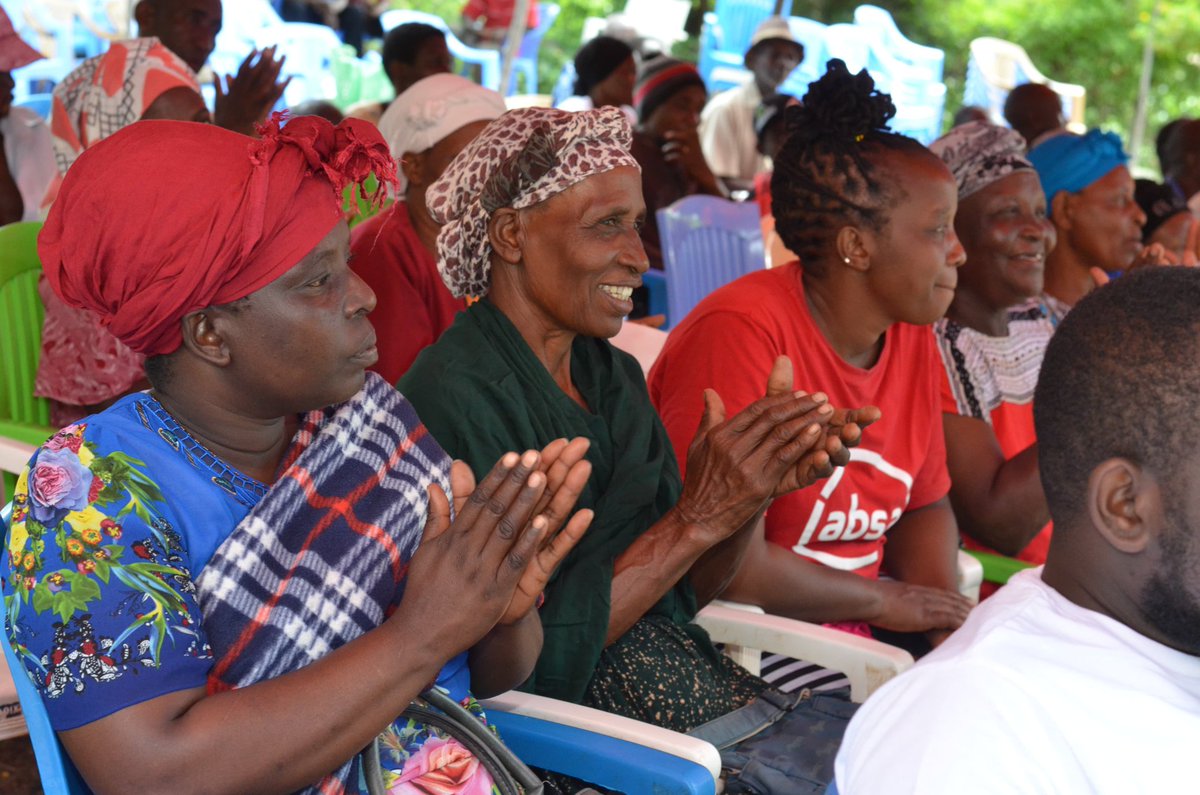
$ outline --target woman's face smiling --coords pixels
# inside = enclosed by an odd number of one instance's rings
[[[1029,169],[1010,174],[969,196],[960,204],[955,223],[956,231],[966,251],[967,260],[959,275],[959,292],[970,294],[990,309],[1000,310],[1042,293],[1045,257],[1054,246],[1056,232],[1047,217],[1044,193],[1036,172]]]
[[[866,274],[869,290],[889,321],[923,325],[931,324],[943,316],[953,298],[957,282],[956,270],[966,258],[954,229],[953,221],[957,203],[957,187],[947,168],[932,153],[902,154],[885,167],[900,199],[894,204],[883,230],[866,234],[870,244],[870,267]]]
[[[633,307],[631,292],[641,284],[641,275],[649,266],[638,231],[646,213],[639,172],[632,167],[620,167],[585,179],[546,201],[521,211],[521,263],[517,266],[500,265],[514,281],[511,292],[526,306],[520,311],[532,313],[545,331],[567,331],[579,335],[606,338],[614,336]]]
[[[210,310],[228,348],[231,368],[243,383],[246,395],[254,396],[264,417],[276,417],[320,408],[349,399],[363,386],[365,369],[377,361],[374,330],[366,315],[376,306],[374,292],[348,268],[349,232],[346,222],[340,222],[301,261],[271,283],[229,307]]]

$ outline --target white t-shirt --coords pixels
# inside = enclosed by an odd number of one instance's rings
[[[961,629],[913,668],[879,690],[859,710],[849,726],[834,766],[840,795],[941,794],[1134,793],[1198,792],[1195,755],[1200,747],[1200,659],[1159,644],[1108,617],[1073,604],[1042,581],[1040,568],[1017,574],[1006,587],[975,609]]]
[[[14,105],[7,116],[0,120],[0,133],[3,137],[4,154],[24,204],[23,221],[33,221],[39,219],[42,201],[57,172],[49,128],[44,119],[32,109]]]
[[[757,138],[754,128],[754,114],[763,97],[752,79],[747,83],[714,95],[703,108],[699,129],[699,137],[704,156],[714,174],[750,182],[765,166],[764,159],[757,150]]]

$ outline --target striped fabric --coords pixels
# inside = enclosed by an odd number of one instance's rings
[[[436,482],[449,495],[450,459],[420,422],[410,404],[380,376],[368,372],[365,387],[347,403],[306,415],[278,481],[218,550],[196,581],[206,631],[216,658],[209,684],[210,692],[245,686],[299,669],[379,625],[402,596],[407,565],[420,541],[427,512],[427,486]],[[344,784],[358,779],[354,760],[317,786],[315,792],[342,792]]]
[[[935,333],[959,415],[983,420],[991,424],[991,413],[1003,403],[1022,405],[1031,403],[1044,353],[1056,323],[1053,309],[1040,297],[1009,310],[1009,337],[990,337],[946,319],[939,320],[935,327]]]

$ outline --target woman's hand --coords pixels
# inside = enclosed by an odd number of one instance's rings
[[[567,520],[591,473],[591,464],[584,458],[591,442],[582,436],[571,440],[557,439],[541,451],[538,470],[546,475],[546,487],[536,507],[536,516],[545,520],[546,526],[536,553],[532,556],[519,581],[508,608],[498,622],[502,625],[514,624],[526,615],[536,603],[550,577],[566,555],[585,533],[594,515],[591,510],[580,511]],[[469,467],[461,461],[454,461],[451,472],[451,486],[455,499],[456,513],[460,512],[475,489],[475,480]]]
[[[546,517],[533,514],[546,489],[547,475],[538,469],[542,456],[532,449],[520,456],[511,452],[503,456],[479,486],[473,489],[451,523],[449,499],[438,485],[429,486],[429,514],[420,546],[410,562],[404,597],[391,620],[427,622],[431,633],[446,643],[446,659],[468,648],[490,631],[507,611],[523,575],[548,528]],[[464,465],[452,467],[452,489],[464,489],[471,472]],[[436,614],[438,621],[427,621]]]
[[[703,192],[710,195],[725,196],[726,192],[722,183],[713,173],[705,158],[699,140],[698,127],[687,131],[667,131],[664,135],[662,150],[664,159],[679,166],[686,174],[702,188]]]
[[[972,607],[971,601],[959,593],[940,589],[890,580],[880,580],[876,583],[881,592],[880,612],[868,622],[873,625],[896,632],[926,632],[932,630],[955,630],[961,625]]]
[[[532,557],[521,578],[508,608],[498,623],[504,625],[513,624],[525,616],[537,602],[554,571],[587,530],[595,514],[589,509],[578,511],[566,521],[584,488],[591,473],[591,464],[584,458],[591,441],[581,436],[568,442],[565,438],[551,442],[541,453],[541,467],[547,478],[546,489],[538,509],[538,515],[546,520],[547,526],[536,554]]]
[[[767,396],[751,404],[730,420],[726,420],[723,402],[714,390],[705,390],[705,412],[687,455],[687,476],[677,509],[686,523],[709,530],[714,544],[736,532],[764,506],[784,480],[794,484],[829,465],[829,452],[818,448],[835,412],[825,396],[786,391],[792,382],[790,359],[779,357],[768,380]]]

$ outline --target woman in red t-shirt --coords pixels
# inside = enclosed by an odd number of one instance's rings
[[[848,465],[825,481],[776,500],[746,546],[743,564],[723,595],[795,618],[831,623],[865,634],[867,624],[899,632],[925,633],[933,644],[961,624],[970,605],[957,591],[957,526],[949,503],[939,390],[940,362],[930,327],[949,307],[964,254],[952,227],[957,200],[954,180],[944,165],[921,144],[884,128],[895,109],[864,71],[854,77],[835,59],[798,108],[789,108],[791,134],[776,161],[772,189],[778,232],[801,261],[749,275],[708,296],[672,333],[650,376],[650,391],[681,459],[702,412],[702,390],[714,387],[732,413],[752,402],[777,356],[788,355],[795,364],[795,388],[827,394],[834,406],[878,405],[883,417],[866,430]],[[879,580],[882,567],[894,580]]]
[[[1033,395],[1045,350],[1054,329],[1053,315],[1042,296],[1045,259],[1055,242],[1055,230],[1048,218],[1045,196],[1037,173],[1025,156],[1024,140],[1015,131],[983,122],[973,122],[956,128],[931,146],[955,175],[960,203],[954,225],[967,253],[967,265],[961,270],[958,290],[945,318],[936,324],[935,331],[943,361],[943,406],[948,465],[952,477],[951,500],[967,547],[999,552],[1037,565],[1045,562],[1050,539],[1050,518],[1040,480],[1033,416]]]

